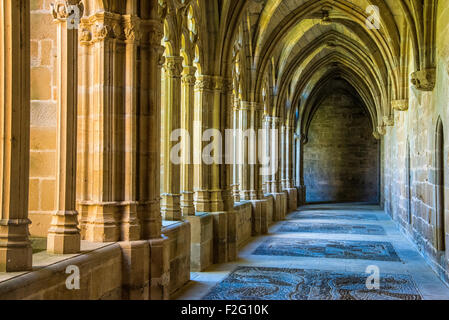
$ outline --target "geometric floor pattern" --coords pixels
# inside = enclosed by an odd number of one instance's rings
[[[299,239],[287,238],[270,238],[262,243],[253,253],[254,255],[275,256],[313,257],[318,258],[345,259],[358,259],[384,261],[401,261],[391,244],[387,242],[358,241],[342,240]]]
[[[442,282],[413,244],[402,234],[394,221],[377,205],[360,204],[333,204],[304,206],[288,215],[284,221],[274,223],[269,229],[268,234],[252,238],[241,246],[237,259],[231,262],[213,265],[204,272],[191,272],[191,281],[174,295],[173,299],[188,300],[284,300],[288,299],[295,300],[414,300],[449,300],[449,287]],[[370,276],[366,272],[376,267],[380,276],[379,289],[370,290],[366,284]]]
[[[367,274],[350,273],[322,272],[318,270],[305,270],[299,269],[255,267],[239,267],[224,280],[212,289],[203,299],[208,300],[324,300],[421,300],[422,298],[412,278],[407,275],[383,275],[380,280],[380,288],[370,290],[366,284]]]
[[[276,231],[284,233],[322,233],[345,234],[374,235],[387,235],[383,227],[378,225],[369,225],[347,224],[316,223],[290,222],[286,222],[281,225],[281,227]]]
[[[291,215],[289,219],[296,220],[311,220],[315,219],[336,220],[348,220],[352,221],[357,220],[364,220],[377,221],[378,217],[374,214],[363,214],[351,213],[329,212],[312,212],[308,211],[306,212],[297,212]]]

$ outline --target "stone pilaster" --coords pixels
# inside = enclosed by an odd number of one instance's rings
[[[30,14],[30,6],[29,1],[15,0],[0,0],[0,90],[0,130],[1,134],[0,173],[2,186],[0,190],[1,207],[0,212],[0,272],[13,272],[30,270],[32,266],[32,251],[28,235],[28,226],[30,222],[28,218],[29,158],[30,99],[30,32],[29,28]]]
[[[57,62],[58,112],[57,125],[58,130],[57,143],[57,154],[58,158],[57,165],[57,210],[53,216],[47,238],[47,249],[50,253],[59,254],[73,254],[79,252],[81,238],[78,224],[76,206],[76,159],[77,137],[77,102],[78,80],[78,31],[77,26],[70,25],[68,18],[72,5],[78,7],[78,11],[82,17],[83,7],[80,1],[64,1],[57,1],[53,6],[53,14],[57,27],[57,39],[58,57]]]
[[[215,93],[214,90],[214,81],[213,77],[205,75],[201,75],[197,77],[197,81],[195,87],[195,104],[194,119],[195,123],[194,132],[194,143],[193,147],[194,161],[194,203],[197,212],[211,212],[210,190],[211,186],[210,175],[210,166],[204,163],[202,157],[202,152],[209,143],[202,140],[203,134],[206,130],[210,129],[210,124],[212,121],[211,109],[214,104]]]
[[[251,158],[256,155],[248,150],[251,146],[250,141],[255,138],[255,137],[250,130],[251,112],[251,102],[241,101],[239,109],[239,141],[239,173],[240,195],[240,199],[246,201],[251,200],[251,175],[250,166]],[[244,136],[247,134],[247,137]]]
[[[282,142],[281,123],[281,119],[277,117],[271,117],[272,124],[272,128],[270,146],[270,151],[273,155],[272,168],[272,174],[270,183],[271,189],[271,193],[274,199],[273,218],[274,221],[279,221],[283,219],[285,215],[286,210],[285,205],[285,195],[282,190],[281,176],[282,166],[282,155],[281,150]]]
[[[295,144],[294,133],[294,127],[290,125],[285,126],[286,133],[285,131],[286,159],[286,184],[285,186],[288,193],[288,210],[291,211],[296,210],[297,206],[297,200],[298,196],[297,194],[297,190],[294,185],[294,160],[295,156],[294,149]]]
[[[240,103],[239,99],[235,98],[234,101],[232,110],[233,116],[233,124],[234,138],[233,145],[234,149],[233,166],[233,182],[232,189],[233,197],[235,202],[240,202],[241,198],[240,197],[240,188],[239,177],[240,167],[239,163],[240,147],[240,143],[238,134],[239,125]]]
[[[122,133],[124,129],[118,117],[123,111],[123,91],[124,83],[119,75],[123,73],[125,54],[124,36],[121,24],[121,16],[110,12],[98,12],[92,16],[81,20],[81,44],[85,46],[80,67],[83,76],[80,88],[82,99],[81,105],[84,110],[81,127],[85,130],[80,132],[82,143],[81,152],[87,152],[82,157],[82,167],[81,171],[84,178],[78,196],[78,204],[82,217],[83,239],[95,242],[111,242],[120,240],[121,236],[120,223],[123,181],[121,171],[122,150],[124,145]]]
[[[190,216],[195,215],[193,184],[193,164],[192,157],[193,135],[194,104],[195,94],[194,90],[196,81],[195,72],[196,74],[196,67],[185,67],[182,76],[182,92],[181,115],[181,127],[188,135],[184,137],[184,157],[181,169],[181,210],[183,216]]]
[[[156,239],[161,237],[162,218],[160,207],[160,168],[161,132],[160,128],[161,120],[161,78],[162,68],[164,61],[163,55],[164,49],[161,45],[161,41],[163,37],[163,27],[162,22],[158,19],[152,19],[150,20],[141,20],[141,27],[142,35],[141,42],[141,70],[147,70],[140,73],[141,91],[140,89],[141,113],[140,118],[142,134],[140,138],[140,147],[144,152],[145,156],[141,154],[140,172],[139,176],[142,177],[139,184],[139,199],[146,205],[142,207],[139,213],[141,223],[142,239]],[[151,6],[157,1],[152,0]]]
[[[121,241],[133,241],[141,239],[141,228],[138,216],[139,205],[138,184],[139,171],[138,173],[139,158],[138,149],[140,136],[138,136],[139,132],[139,111],[137,89],[139,85],[137,59],[141,35],[140,26],[140,19],[132,15],[127,15],[123,17],[125,40],[125,110],[124,123],[125,121],[124,140],[125,144],[124,157],[124,197],[121,221]]]
[[[180,186],[181,178],[180,164],[171,159],[171,150],[176,145],[176,141],[171,141],[171,136],[174,131],[181,128],[181,74],[183,69],[182,64],[183,58],[179,56],[170,56],[166,58],[165,68],[166,72],[166,87],[165,91],[166,99],[164,122],[164,146],[163,150],[164,154],[164,181],[163,188],[164,192],[162,196],[161,211],[165,220],[174,221],[181,220],[181,208],[180,204],[181,194]]]

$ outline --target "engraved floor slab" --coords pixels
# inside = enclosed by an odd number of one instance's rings
[[[344,272],[325,272],[318,270],[310,270],[283,268],[251,267],[239,267],[224,280],[214,287],[203,299],[208,300],[421,300],[422,298],[412,278],[408,275],[386,274],[380,278],[380,290],[371,290],[366,287],[367,274],[363,274]]]
[[[284,233],[323,233],[346,234],[371,235],[386,235],[385,229],[379,225],[357,224],[358,225],[344,224],[320,223],[310,223],[288,222],[284,222],[281,227],[276,231]]]
[[[391,244],[387,242],[361,241],[337,240],[313,239],[270,238],[262,243],[254,252],[253,255],[278,256],[311,257],[322,258],[347,259],[377,260],[380,261],[394,261],[399,262],[401,261],[399,257]]]

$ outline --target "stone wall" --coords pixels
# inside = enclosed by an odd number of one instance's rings
[[[251,203],[247,202],[242,202],[240,203],[236,203],[234,207],[236,213],[237,227],[238,225],[237,232],[237,247],[240,248],[246,244],[251,238],[252,234],[252,208]]]
[[[387,128],[387,132],[382,145],[382,157],[384,177],[383,186],[383,202],[385,209],[400,225],[404,233],[412,239],[433,267],[445,281],[449,283],[448,262],[449,257],[448,250],[440,253],[437,249],[437,219],[436,152],[436,140],[437,122],[440,117],[444,127],[444,178],[445,184],[444,189],[445,231],[446,243],[449,243],[447,232],[449,225],[449,171],[448,167],[449,155],[449,114],[448,110],[449,92],[449,29],[449,8],[440,2],[438,10],[437,31],[437,53],[436,88],[431,92],[420,92],[410,85],[409,92],[409,110],[405,112],[395,112],[395,126]],[[410,173],[407,166],[408,156],[410,160]],[[414,66],[411,62],[409,69],[414,71]],[[408,191],[408,179],[411,183]]]
[[[170,278],[169,291],[171,295],[178,290],[190,280],[190,247],[191,233],[190,224],[187,222],[170,222],[166,221],[162,231],[164,235],[168,238],[170,269]]]
[[[304,178],[307,191],[306,196],[307,202],[347,202],[351,201],[378,202],[378,143],[372,135],[373,130],[369,118],[360,104],[345,91],[336,91],[329,95],[318,108],[310,126],[308,137],[309,141],[305,146],[304,157]]]
[[[31,223],[30,229],[31,235],[45,237],[50,225],[51,213],[55,210],[56,164],[57,89],[56,76],[56,26],[53,22],[50,7],[51,0],[31,0],[31,7],[31,118],[30,141],[30,196],[29,207]]]

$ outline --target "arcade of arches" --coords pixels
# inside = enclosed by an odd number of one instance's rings
[[[449,282],[449,192],[449,137],[449,1],[443,0],[7,0],[0,0],[0,204],[0,299],[169,299],[189,282],[192,272],[207,271],[211,266],[239,260],[239,251],[254,237],[266,235],[272,226],[307,204],[353,202],[377,205],[388,214],[441,280]],[[177,128],[191,133],[181,144],[193,147],[180,163],[171,160],[171,151],[180,142],[171,135]],[[224,142],[226,129],[251,130],[257,139],[236,139],[231,151]],[[251,153],[264,153],[276,160],[278,170],[263,174],[261,157],[250,163]],[[67,269],[76,266],[80,276],[79,291],[66,288]],[[213,162],[187,160],[213,148]],[[210,129],[223,134],[205,140],[201,132]],[[230,154],[241,154],[242,162],[223,161]],[[253,141],[264,141],[264,149]]]

